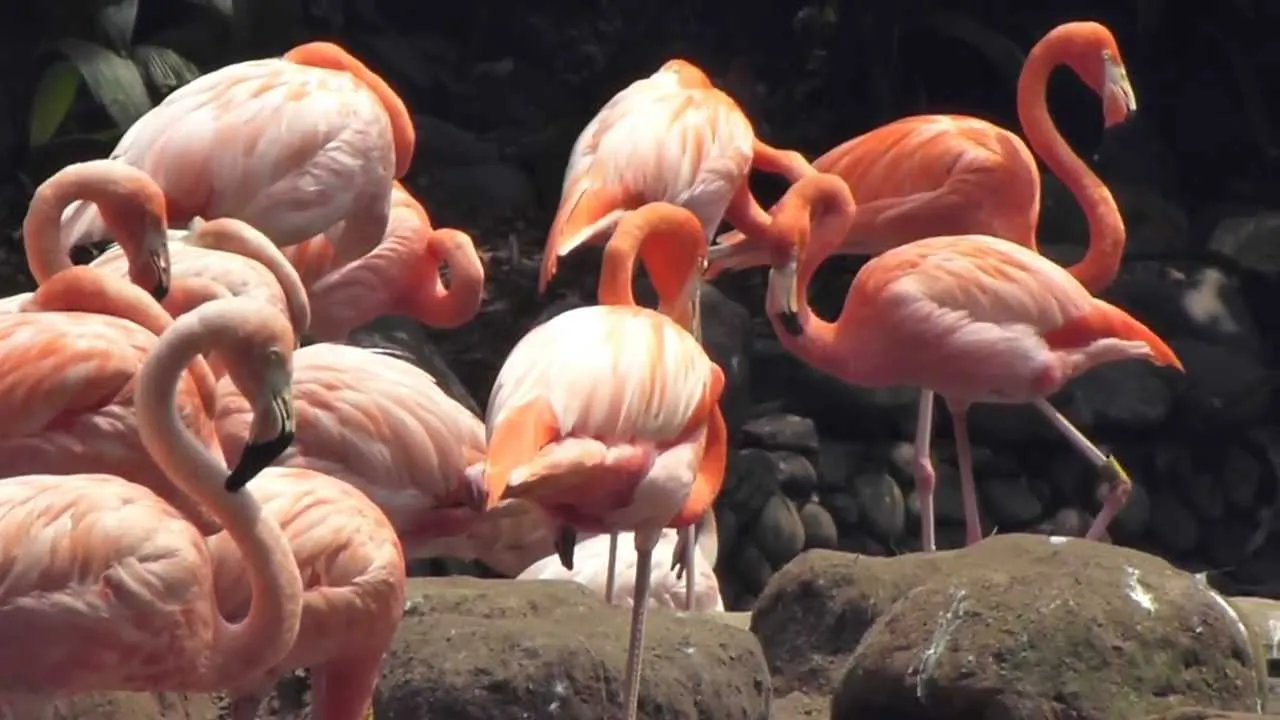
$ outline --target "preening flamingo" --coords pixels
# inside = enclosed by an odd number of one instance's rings
[[[812,314],[806,298],[813,268],[797,269],[811,232],[843,237],[854,214],[854,202],[846,183],[836,176],[820,174],[798,180],[773,209],[774,230],[795,249],[782,265],[771,269],[766,310],[783,347],[818,369],[850,383],[871,387],[919,386],[944,396],[952,412],[969,543],[981,538],[966,415],[970,403],[1033,403],[1103,474],[1111,488],[1086,537],[1098,540],[1130,494],[1132,484],[1116,462],[1101,452],[1045,399],[1072,378],[1102,363],[1135,358],[1182,369],[1172,350],[1148,328],[1122,310],[1096,298],[1067,271],[1029,248],[984,235],[944,236],[911,242],[872,258],[855,277],[839,319],[832,324]],[[918,486],[923,548],[934,548],[933,486],[931,476]]]
[[[664,201],[687,208],[697,217],[708,241],[725,215],[735,227],[758,231],[769,219],[752,195],[746,180],[752,168],[798,176],[812,171],[799,153],[778,150],[757,139],[750,120],[730,96],[714,87],[704,72],[686,60],[672,59],[651,75],[636,81],[613,96],[583,130],[572,148],[565,173],[559,207],[547,239],[539,279],[539,292],[544,292],[555,273],[559,259],[584,243],[603,241],[625,213],[653,201]],[[697,293],[691,298],[697,318]],[[695,320],[695,336],[701,333]]]
[[[298,46],[282,57],[240,62],[203,75],[169,95],[127,130],[109,157],[146,171],[164,191],[171,223],[183,227],[194,218],[236,217],[254,226],[282,247],[299,243],[343,223],[330,237],[341,262],[349,261],[369,251],[382,239],[387,220],[391,180],[407,172],[416,140],[410,114],[390,86],[356,58],[332,43],[314,42]],[[100,214],[84,202],[66,210],[62,235],[65,247],[102,240],[104,227]]]
[[[400,359],[359,347],[322,343],[300,348],[293,357],[293,392],[296,429],[293,444],[277,459],[276,465],[311,469],[347,482],[364,492],[388,515],[409,557],[421,557],[432,538],[461,534],[480,509],[475,499],[482,496],[464,470],[483,459],[485,450],[484,423],[446,394],[428,373]],[[250,424],[252,408],[227,379],[219,384],[216,431],[229,461],[238,457]]]
[[[323,474],[285,471],[263,473],[249,487],[267,519],[281,526],[303,578],[301,622],[296,641],[286,656],[259,678],[250,678],[231,690],[231,720],[252,720],[282,673],[301,668],[310,668],[311,717],[317,720],[359,720],[373,717],[371,703],[383,656],[403,615],[405,590],[405,562],[395,530],[380,509],[352,485]],[[245,580],[242,560],[232,538],[222,533],[209,541],[218,607],[230,620],[242,619],[251,608],[251,587]]]
[[[138,424],[143,443],[170,478],[218,519],[234,542],[252,590],[251,606],[241,622],[227,623],[215,598],[212,560],[204,536],[167,503],[140,485],[113,474],[28,475],[0,480],[0,663],[0,696],[15,718],[46,718],[53,695],[106,691],[214,691],[259,674],[285,657],[299,632],[303,585],[285,537],[243,485],[287,445],[292,428],[289,394],[289,357],[295,343],[285,318],[248,299],[229,299],[202,307],[174,323],[142,364],[136,384]],[[185,429],[179,404],[180,386],[189,386],[186,368],[209,345],[231,360],[229,370],[258,411],[251,436],[253,451],[232,471]],[[8,370],[1,393],[8,403],[18,377],[47,387],[52,398],[59,388],[30,378],[41,371],[34,362]],[[302,469],[267,469],[264,474],[310,475]],[[83,338],[91,324],[64,335]],[[34,318],[37,314],[13,314],[0,320]],[[9,351],[11,335],[0,346]]]
[[[37,284],[42,284],[59,272],[73,266],[70,256],[71,244],[63,244],[60,235],[61,215],[72,203],[92,204],[119,245],[130,279],[158,299],[164,300],[170,287],[171,271],[166,229],[166,205],[163,193],[146,173],[122,163],[108,160],[95,160],[66,166],[39,185],[34,192],[23,225],[24,248],[30,270]],[[30,297],[29,292],[0,299],[0,311],[13,311]]]
[[[815,237],[802,261],[816,268],[833,254],[873,254],[925,237],[974,233],[1000,237],[1035,250],[1042,181],[1033,154],[1017,135],[981,119],[954,115],[925,115],[900,119],[839,145],[812,163],[815,169],[843,177],[859,204],[845,236]],[[1106,128],[1123,122],[1137,105],[1115,38],[1104,26],[1093,22],[1070,22],[1053,29],[1032,49],[1020,75],[1017,92],[1018,115],[1032,149],[1078,198],[1090,227],[1088,252],[1068,270],[1091,292],[1100,292],[1116,278],[1126,241],[1123,220],[1111,192],[1069,146],[1053,125],[1046,103],[1047,78],[1056,66],[1066,64],[1101,97]],[[770,264],[773,243],[765,234],[746,237],[738,230],[725,235],[711,248],[708,279],[725,270]],[[931,487],[937,479],[930,453],[935,394],[924,388],[919,399],[915,445],[916,484]]]
[[[228,295],[254,298],[286,315],[293,325],[297,338],[310,326],[310,311],[306,290],[298,274],[278,247],[260,231],[241,220],[227,217],[194,224],[193,229],[177,240],[170,240],[168,249],[174,286],[192,279],[208,280],[226,289]],[[114,246],[94,260],[92,266],[100,270],[122,274],[126,255]],[[166,297],[161,304],[172,314],[180,314],[188,305],[182,293],[170,293],[180,296],[175,298]]]
[[[68,474],[97,472],[126,478],[147,488],[175,507],[207,535],[221,528],[202,506],[180,491],[143,446],[139,431],[136,404],[136,373],[173,321],[149,294],[124,280],[83,265],[61,271],[34,292],[25,309],[38,311],[0,314],[0,395],[0,477],[11,477],[41,473]],[[180,420],[202,447],[221,456],[212,416],[217,394],[214,377],[204,360],[194,360],[176,391]]]
[[[724,478],[727,437],[718,404],[725,376],[685,327],[706,249],[698,219],[686,209],[655,202],[625,216],[605,249],[601,275],[629,276],[637,253],[649,272],[662,312],[624,305],[602,305],[572,309],[534,328],[517,343],[499,372],[486,412],[489,449],[484,471],[490,509],[500,502],[521,501],[539,505],[558,526],[556,547],[565,566],[572,569],[575,528],[590,532],[634,530],[637,555],[634,601],[625,683],[626,718],[634,720],[637,712],[640,664],[653,549],[665,527],[679,528],[693,524],[709,510]]]
[[[284,251],[305,279],[313,312],[309,337],[317,341],[336,342],[345,339],[351,331],[387,314],[405,315],[436,329],[453,329],[472,319],[481,308],[485,278],[483,265],[472,240],[465,232],[452,229],[433,229],[423,207],[397,183],[392,195],[392,206],[384,239],[373,251],[347,264],[335,266],[331,244],[321,235]],[[448,285],[442,280],[441,263],[448,267]]]

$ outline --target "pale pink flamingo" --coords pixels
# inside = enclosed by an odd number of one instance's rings
[[[488,453],[483,471],[490,508],[514,500],[540,506],[556,526],[556,548],[565,566],[572,569],[575,532],[634,531],[637,556],[632,626],[625,680],[624,707],[628,720],[636,718],[642,646],[653,550],[665,527],[681,528],[695,523],[709,510],[723,482],[727,437],[718,404],[725,376],[685,327],[707,246],[697,217],[684,208],[655,202],[625,216],[605,249],[601,277],[630,276],[637,254],[644,263],[659,298],[659,309],[682,320],[608,296],[612,285],[601,281],[602,301],[616,303],[569,310],[534,328],[517,343],[499,373],[487,409]],[[678,547],[676,563],[684,556]]]
[[[34,192],[23,225],[24,250],[30,270],[37,284],[43,283],[60,271],[73,266],[70,256],[71,246],[62,244],[59,234],[62,212],[74,202],[91,203],[98,208],[105,224],[117,241],[131,280],[159,299],[164,299],[170,288],[170,261],[166,230],[166,207],[163,193],[144,172],[124,164],[108,160],[95,160],[66,166],[44,181]],[[29,292],[0,299],[0,312],[12,312],[29,299]]]
[[[173,320],[149,294],[124,280],[86,266],[70,267],[49,279],[28,299],[27,312],[0,314],[0,446],[0,478],[42,473],[69,474],[97,472],[123,477],[143,485],[173,505],[206,534],[220,529],[215,520],[199,505],[178,489],[141,443],[136,409],[137,371]],[[202,358],[192,362],[178,389],[179,416],[194,438],[209,452],[222,456],[212,420],[217,391],[213,374]]]
[[[819,174],[798,180],[773,209],[774,231],[793,249],[789,257],[771,270],[766,311],[783,346],[810,365],[847,382],[868,387],[918,386],[943,395],[952,413],[969,544],[981,539],[966,412],[974,402],[1031,403],[1103,474],[1110,490],[1086,537],[1099,540],[1130,494],[1131,483],[1116,461],[1101,452],[1045,399],[1074,377],[1098,365],[1123,359],[1141,359],[1182,370],[1175,353],[1154,333],[1124,311],[1094,297],[1069,272],[1029,248],[984,235],[944,236],[911,242],[872,258],[855,277],[839,319],[832,324],[811,313],[806,290],[815,268],[800,261],[812,233],[843,237],[856,210],[847,183],[834,175]],[[918,478],[923,548],[934,548],[933,478]]]
[[[345,265],[335,264],[331,245],[323,235],[284,250],[307,284],[312,311],[310,338],[319,341],[334,342],[343,340],[354,330],[385,314],[405,315],[437,329],[453,329],[471,320],[480,309],[484,290],[484,268],[471,237],[455,229],[433,229],[423,207],[397,183],[392,195],[392,206],[384,240],[367,254]],[[448,284],[442,280],[441,263],[448,267]]]
[[[315,720],[359,720],[372,717],[372,696],[380,674],[381,662],[403,615],[405,591],[405,560],[394,528],[380,509],[361,492],[345,482],[323,474],[286,471],[261,475],[248,487],[270,521],[278,524],[287,538],[304,583],[300,629],[293,647],[283,659],[256,678],[249,678],[231,689],[231,720],[252,720],[282,674],[295,669],[310,668],[311,716]],[[251,610],[252,588],[246,581],[241,556],[231,537],[224,533],[209,539],[218,607],[230,621],[242,618]]]
[[[624,214],[652,201],[664,201],[687,208],[698,218],[708,243],[723,217],[744,230],[761,230],[770,219],[751,194],[747,181],[751,168],[797,176],[813,172],[800,154],[776,149],[758,140],[748,117],[731,97],[714,86],[703,71],[681,58],[665,62],[654,74],[636,81],[613,96],[582,131],[571,150],[565,173],[559,207],[547,238],[539,279],[539,292],[545,292],[560,259],[584,243],[603,242]],[[697,292],[690,298],[694,305],[694,335],[700,337]]]
[[[306,290],[297,272],[277,246],[262,233],[244,221],[228,217],[193,224],[191,231],[168,243],[173,286],[197,278],[213,282],[227,289],[229,295],[255,298],[283,313],[291,320],[297,338],[306,332],[310,324],[310,311]],[[122,251],[113,247],[96,258],[92,266],[98,269],[119,274],[124,273],[126,258]],[[188,305],[185,293],[175,298],[167,297],[160,303],[172,314]]]
[[[127,130],[109,157],[146,171],[164,191],[171,223],[183,227],[194,218],[236,217],[253,225],[282,247],[299,243],[342,223],[342,228],[330,237],[341,260],[348,261],[366,253],[380,241],[386,228],[391,181],[408,171],[415,140],[411,117],[400,99],[384,80],[339,46],[314,41],[292,49],[282,57],[240,62],[211,72],[174,91]],[[63,225],[64,247],[102,240],[104,228],[101,217],[90,205],[69,207]]]
[[[409,557],[424,557],[432,539],[463,533],[480,510],[477,503],[479,478],[469,479],[465,470],[485,457],[484,424],[442,390],[431,375],[409,363],[372,350],[344,345],[321,343],[300,348],[294,355],[293,393],[297,427],[293,444],[275,461],[279,466],[308,468],[348,482],[371,498],[390,519]],[[226,379],[219,384],[216,427],[219,438],[229,462],[238,457],[252,417],[251,406]]]
[[[109,474],[25,475],[0,480],[0,655],[0,699],[16,718],[46,718],[56,695],[108,691],[171,691],[212,692],[257,675],[286,656],[298,635],[304,588],[286,538],[243,485],[256,475],[314,475],[301,469],[262,469],[288,443],[293,424],[289,396],[289,357],[295,343],[287,321],[252,301],[233,298],[202,307],[174,323],[142,364],[136,383],[138,425],[143,444],[174,483],[215,516],[232,537],[253,597],[241,622],[226,622],[215,597],[213,563],[205,537],[168,504],[132,479]],[[230,360],[230,372],[258,410],[251,439],[253,450],[231,471],[186,430],[179,399],[190,382],[186,368],[211,344]],[[84,380],[71,372],[42,377],[49,367],[31,362],[5,371],[4,402],[10,402],[10,390],[41,386],[53,397],[75,391]],[[82,356],[80,363],[101,363],[109,350],[103,347],[99,356]],[[93,331],[86,325],[67,335],[80,338]],[[0,320],[37,318],[37,314],[13,314]],[[15,338],[5,337],[5,352]]]

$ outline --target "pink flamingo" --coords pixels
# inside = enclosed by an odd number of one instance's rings
[[[488,487],[487,507],[514,500],[539,505],[557,527],[555,546],[563,564],[572,569],[575,529],[591,532],[634,531],[637,563],[624,696],[627,720],[636,719],[645,618],[654,549],[665,527],[681,528],[693,524],[709,510],[723,480],[727,437],[718,405],[724,377],[689,331],[663,313],[620,303],[572,309],[533,329],[517,343],[499,372],[486,413],[489,448],[483,475]],[[637,253],[648,269],[662,311],[687,320],[706,248],[698,218],[686,209],[655,202],[625,216],[606,248],[601,277],[629,276]],[[654,240],[665,244],[655,253]]]
[[[890,250],[870,260],[855,277],[839,320],[832,324],[812,314],[807,302],[807,287],[815,268],[806,262],[803,273],[796,272],[815,223],[828,244],[847,233],[855,208],[847,183],[834,175],[819,174],[798,180],[773,209],[774,231],[792,249],[786,260],[771,270],[766,310],[783,346],[816,368],[850,383],[871,387],[920,386],[943,396],[952,412],[966,518],[967,542],[981,539],[966,411],[975,402],[1032,403],[1105,475],[1110,491],[1086,538],[1098,540],[1129,496],[1132,484],[1116,462],[1101,452],[1045,399],[1072,378],[1102,363],[1134,358],[1182,369],[1172,350],[1150,330],[1122,310],[1094,297],[1066,270],[1032,250],[998,238],[980,235],[946,236],[920,240]],[[923,547],[934,548],[933,478],[918,477]]]
[[[392,205],[384,240],[368,254],[344,265],[336,265],[331,243],[322,235],[284,250],[306,283],[313,312],[309,337],[319,341],[335,342],[345,339],[351,331],[385,314],[410,316],[431,327],[450,330],[467,322],[477,314],[483,300],[484,269],[471,237],[455,229],[433,229],[425,209],[397,182],[392,191]],[[440,269],[442,261],[449,269],[448,286],[442,281]]]
[[[778,150],[757,139],[749,118],[729,95],[714,87],[702,69],[682,59],[672,59],[648,77],[636,81],[613,96],[581,132],[572,149],[566,169],[559,207],[547,238],[539,279],[539,292],[543,293],[556,271],[558,260],[585,243],[601,243],[625,213],[653,201],[664,201],[687,208],[697,217],[708,241],[724,216],[737,228],[761,232],[769,219],[752,195],[746,181],[751,168],[797,176],[813,172],[799,153]],[[697,293],[693,294],[695,336],[700,337]]]
[[[221,528],[201,505],[179,490],[141,444],[136,413],[136,371],[174,320],[145,291],[123,280],[83,265],[66,269],[38,288],[29,300],[29,312],[0,314],[0,397],[0,478],[43,473],[66,474],[98,472],[127,478],[158,494],[207,534]],[[183,424],[203,448],[222,456],[212,420],[217,395],[214,376],[203,360],[193,361],[177,390]]]
[[[267,519],[281,526],[304,578],[300,628],[293,646],[281,661],[255,679],[251,677],[231,689],[231,720],[252,720],[282,674],[298,668],[310,668],[312,718],[316,720],[358,720],[372,717],[372,699],[384,654],[391,643],[404,611],[405,563],[397,533],[380,509],[358,490],[347,483],[324,474],[300,471],[264,473],[249,487]],[[234,621],[251,613],[252,587],[245,579],[243,562],[232,537],[224,533],[209,539],[218,608]]]
[[[479,511],[477,480],[469,479],[465,469],[483,460],[485,449],[484,426],[480,420],[444,392],[431,375],[402,360],[363,348],[322,343],[304,347],[295,352],[293,385],[296,431],[293,443],[277,460],[279,466],[308,468],[342,480],[363,491],[388,516],[409,557],[426,557],[432,540],[463,533]],[[229,461],[238,457],[252,419],[252,407],[226,379],[219,386],[216,426],[219,439]]]
[[[106,226],[119,243],[120,252],[127,263],[127,275],[136,284],[152,293],[155,298],[163,300],[170,289],[171,271],[166,229],[166,206],[163,194],[150,177],[138,169],[111,160],[95,160],[67,166],[48,178],[36,188],[24,220],[23,231],[25,253],[30,270],[37,284],[42,284],[59,272],[73,266],[69,253],[71,246],[62,244],[59,236],[60,218],[65,208],[75,202],[90,203],[98,207]],[[14,312],[32,296],[29,292],[0,299],[0,312]]]
[[[412,119],[401,100],[383,79],[343,49],[330,43],[314,42],[298,46],[281,57],[241,62],[211,72],[174,91],[128,129],[109,157],[141,169],[156,180],[168,201],[169,221],[183,227],[194,218],[234,217],[248,222],[283,247],[299,243],[342,223],[342,227],[330,237],[340,259],[347,262],[371,250],[381,239],[386,228],[391,181],[408,171],[415,140]],[[67,209],[63,227],[64,247],[102,240],[104,225],[96,209],[83,203]]]
[[[215,598],[212,560],[204,537],[170,505],[139,484],[113,474],[38,474],[9,477],[0,484],[0,653],[0,692],[13,717],[48,718],[50,696],[105,691],[214,691],[256,674],[284,658],[298,634],[303,584],[284,535],[243,486],[288,443],[292,427],[289,393],[289,358],[295,341],[284,318],[249,300],[231,299],[203,307],[174,323],[142,364],[136,384],[138,426],[143,444],[172,480],[220,521],[237,546],[253,599],[241,622],[226,622]],[[252,451],[231,471],[186,430],[179,399],[190,382],[187,368],[208,345],[216,345],[259,412],[253,424]],[[49,363],[27,362],[5,372],[4,403],[30,386],[44,387],[48,397],[67,397],[83,387],[82,374],[58,372],[48,379]],[[44,346],[48,356],[81,366],[104,362],[108,347],[92,355],[65,352],[75,338],[84,338],[94,327],[87,324]],[[53,314],[13,314],[0,320],[38,318],[57,327]],[[263,475],[312,475],[298,469],[266,469]],[[2,346],[8,352],[15,339],[11,334]],[[28,400],[27,414],[41,403]]]

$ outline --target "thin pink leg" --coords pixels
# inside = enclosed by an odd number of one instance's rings
[[[967,424],[967,415],[968,403],[947,401],[951,412],[956,444],[957,461],[960,473],[962,497],[965,515],[966,533],[966,545],[971,545],[982,540],[982,530],[974,477],[972,452]]]
[[[936,550],[934,501],[934,491],[936,484],[936,472],[931,459],[931,440],[934,403],[934,392],[922,388],[918,406],[916,434],[914,445],[915,455],[913,468],[918,500],[921,525],[921,549],[925,552],[932,552]]]
[[[1110,523],[1127,502],[1132,492],[1132,481],[1114,456],[1105,454],[1045,399],[1037,399],[1033,403],[1090,463],[1096,467],[1103,482],[1108,486],[1108,493],[1098,514],[1085,536],[1087,540],[1101,541]]]
[[[624,681],[624,711],[626,720],[637,720],[638,702],[648,600],[651,574],[652,552],[661,534],[661,529],[654,531],[637,530],[635,534],[637,556],[630,635]]]
[[[610,533],[609,551],[607,565],[607,573],[605,591],[605,599],[608,604],[613,604],[615,595],[618,545],[619,539],[618,532]]]

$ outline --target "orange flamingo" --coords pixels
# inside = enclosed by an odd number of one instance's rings
[[[109,157],[141,169],[154,178],[168,199],[169,221],[183,227],[194,218],[236,217],[253,225],[282,247],[298,243],[343,223],[331,238],[339,257],[348,262],[375,247],[386,228],[391,181],[408,170],[415,142],[412,120],[404,104],[387,83],[356,58],[332,43],[316,42],[299,45],[283,57],[239,62],[209,73],[174,91],[127,130]],[[103,239],[103,220],[93,207],[82,203],[67,210],[62,231],[66,248]]]
[[[1066,270],[1028,248],[984,235],[943,236],[916,241],[890,250],[868,261],[855,278],[838,321],[831,323],[811,314],[806,292],[814,267],[797,270],[815,223],[828,240],[844,235],[856,212],[848,185],[836,176],[820,174],[798,180],[773,209],[773,229],[794,249],[789,259],[771,270],[766,311],[784,347],[816,368],[850,383],[871,387],[919,386],[944,396],[952,413],[969,543],[981,539],[966,413],[972,402],[1033,403],[1074,446],[1105,474],[1110,490],[1086,537],[1099,540],[1113,517],[1128,499],[1132,485],[1117,462],[1101,452],[1045,399],[1072,378],[1102,363],[1135,358],[1183,369],[1172,350],[1148,328],[1122,310],[1096,298]],[[923,547],[934,548],[933,478],[918,476]]]
[[[475,484],[482,479],[469,480],[465,468],[483,460],[485,450],[484,423],[446,394],[428,373],[399,359],[364,348],[323,343],[305,346],[295,353],[293,386],[296,429],[294,443],[276,460],[279,466],[308,468],[345,481],[364,492],[386,513],[410,557],[424,557],[432,539],[463,533],[479,511]],[[219,384],[216,422],[219,439],[229,461],[238,457],[252,419],[252,408],[227,379]]]
[[[307,294],[299,275],[278,247],[262,233],[243,221],[229,217],[194,223],[191,231],[179,239],[168,241],[173,284],[178,285],[193,279],[212,282],[226,289],[228,295],[255,298],[285,314],[292,322],[297,338],[306,332],[311,322]],[[124,272],[125,253],[113,247],[96,259],[91,265],[98,269],[119,274]],[[185,293],[171,292],[161,303],[172,315],[188,306]]]
[[[462,231],[451,229],[433,229],[425,209],[397,182],[392,193],[392,205],[384,241],[366,255],[342,266],[335,264],[332,245],[323,235],[284,250],[306,283],[313,311],[309,338],[320,341],[337,342],[345,339],[351,331],[385,314],[409,316],[433,328],[453,329],[471,320],[481,308],[484,288],[484,268],[471,237]],[[441,262],[449,268],[448,286],[441,280]]]
[[[405,562],[395,530],[378,507],[353,486],[324,474],[285,471],[257,477],[249,488],[268,519],[281,526],[304,578],[300,629],[293,647],[283,659],[258,678],[249,678],[231,691],[231,720],[253,720],[282,673],[300,668],[310,668],[312,716],[317,720],[358,720],[372,717],[371,701],[385,651],[389,647],[403,614],[405,590]],[[231,620],[243,618],[251,611],[252,587],[245,581],[243,562],[232,538],[224,533],[209,539],[218,607]]]
[[[42,473],[69,474],[98,472],[127,478],[158,494],[207,534],[221,528],[203,507],[182,493],[143,447],[137,424],[135,376],[142,362],[174,320],[144,291],[114,276],[83,266],[66,269],[38,288],[29,301],[31,312],[0,314],[0,366],[6,368],[0,385],[0,478]],[[192,363],[177,392],[183,423],[204,448],[221,456],[212,416],[217,396],[214,376],[202,359]]]
[[[560,259],[584,243],[603,241],[625,213],[653,201],[664,201],[687,208],[697,217],[708,241],[726,215],[736,227],[759,232],[770,218],[752,196],[746,181],[751,168],[799,176],[813,171],[800,154],[773,148],[756,138],[750,120],[730,96],[714,87],[704,72],[686,60],[672,59],[648,77],[637,80],[611,98],[583,130],[573,147],[567,164],[559,207],[548,236],[539,277],[539,292],[545,292]],[[691,298],[697,318],[697,293]]]
[[[104,223],[119,244],[120,251],[127,264],[127,275],[134,283],[150,292],[155,298],[163,300],[170,289],[171,271],[166,229],[166,207],[164,195],[147,174],[125,164],[107,160],[95,160],[66,166],[44,181],[34,192],[23,225],[24,248],[30,270],[37,284],[42,284],[59,272],[73,266],[69,253],[71,246],[62,244],[59,234],[60,219],[64,210],[74,202],[90,203],[99,208]],[[0,311],[14,311],[31,297],[29,292],[0,299]]]
[[[541,506],[558,527],[556,547],[565,567],[572,569],[575,529],[591,532],[634,531],[637,556],[632,624],[625,681],[626,718],[636,718],[642,646],[653,553],[664,527],[680,528],[693,524],[710,509],[724,476],[727,437],[718,402],[724,383],[723,374],[688,331],[690,303],[707,248],[699,219],[685,208],[654,202],[624,217],[605,250],[600,288],[602,305],[572,309],[535,328],[518,342],[499,372],[486,413],[489,450],[483,475],[488,487],[487,507],[516,500]],[[634,306],[631,297],[614,297],[615,290],[630,294],[630,278],[636,256],[644,263],[659,297],[660,312]]]
[[[295,642],[300,622],[302,582],[285,537],[243,486],[288,444],[292,421],[289,396],[289,356],[295,342],[284,318],[249,300],[230,299],[203,307],[176,322],[142,364],[136,385],[138,424],[143,443],[171,479],[222,522],[238,549],[253,594],[249,611],[239,623],[225,621],[214,595],[213,565],[204,537],[168,504],[138,484],[111,474],[25,475],[0,481],[0,660],[0,692],[13,717],[47,717],[50,696],[103,691],[215,691],[277,663]],[[216,345],[260,413],[253,424],[252,451],[231,471],[184,428],[179,402],[179,385],[189,385],[186,368],[207,345]],[[30,361],[5,373],[4,401],[23,382],[63,391],[34,376],[49,368]],[[264,475],[310,474],[297,469],[266,469]],[[101,362],[101,357],[85,357],[81,363]],[[14,314],[8,317],[23,320],[36,314]],[[63,339],[88,333],[86,326]]]

